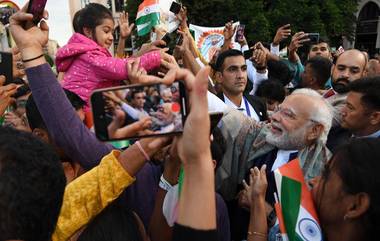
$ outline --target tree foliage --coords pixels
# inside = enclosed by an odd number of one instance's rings
[[[254,41],[260,40],[270,42],[278,27],[288,23],[291,24],[293,33],[297,31],[314,32],[318,32],[323,36],[327,37],[334,44],[339,44],[342,34],[351,40],[354,36],[354,26],[356,22],[355,13],[357,10],[358,0],[268,0],[266,1],[260,0],[183,0],[181,1],[189,10],[189,22],[199,25],[210,26],[221,26],[229,20],[237,20],[246,25],[246,31],[247,39]]]
[[[293,33],[298,31],[313,32],[318,32],[331,41],[334,46],[340,44],[341,36],[346,36],[349,40],[353,40],[356,20],[355,14],[357,10],[358,0],[180,0],[188,9],[189,23],[204,26],[223,26],[226,22],[231,20],[238,21],[246,25],[246,37],[251,42],[259,41],[270,42],[279,26],[289,23],[291,24]],[[127,0],[127,10],[130,14],[130,20],[134,21],[137,11],[138,6],[143,0]]]

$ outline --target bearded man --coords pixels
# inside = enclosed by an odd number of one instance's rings
[[[274,179],[271,176],[272,171],[280,167],[289,161],[298,157],[306,179],[308,180],[320,174],[324,163],[330,158],[330,153],[325,146],[328,133],[331,127],[333,113],[330,104],[317,92],[310,89],[298,89],[286,98],[277,111],[273,114],[271,123],[259,123],[245,116],[238,111],[231,109],[227,109],[224,116],[218,126],[226,139],[227,150],[222,163],[216,174],[216,188],[226,200],[231,200],[235,198],[239,190],[239,186],[248,173],[250,168],[257,166],[267,165],[268,183],[267,201],[272,204],[275,187]]]

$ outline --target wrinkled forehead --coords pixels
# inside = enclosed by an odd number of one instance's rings
[[[343,53],[342,53],[337,60],[336,65],[337,66],[339,65],[353,67],[357,67],[361,69],[363,69],[365,66],[367,61],[365,56],[364,55],[364,54],[359,51],[347,51]]]
[[[300,94],[293,94],[288,96],[287,96],[284,101],[281,105],[281,109],[285,109],[289,110],[294,114],[298,116],[302,116],[306,118],[310,117],[311,113],[314,109],[314,101],[308,96]]]

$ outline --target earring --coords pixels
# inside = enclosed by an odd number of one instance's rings
[[[343,220],[346,221],[348,220],[348,214],[345,214]]]

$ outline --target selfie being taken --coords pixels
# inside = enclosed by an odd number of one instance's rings
[[[0,0],[0,241],[261,241],[352,241],[375,240],[380,226],[380,178],[377,172],[380,167],[380,57],[380,0],[281,1],[157,0]]]

